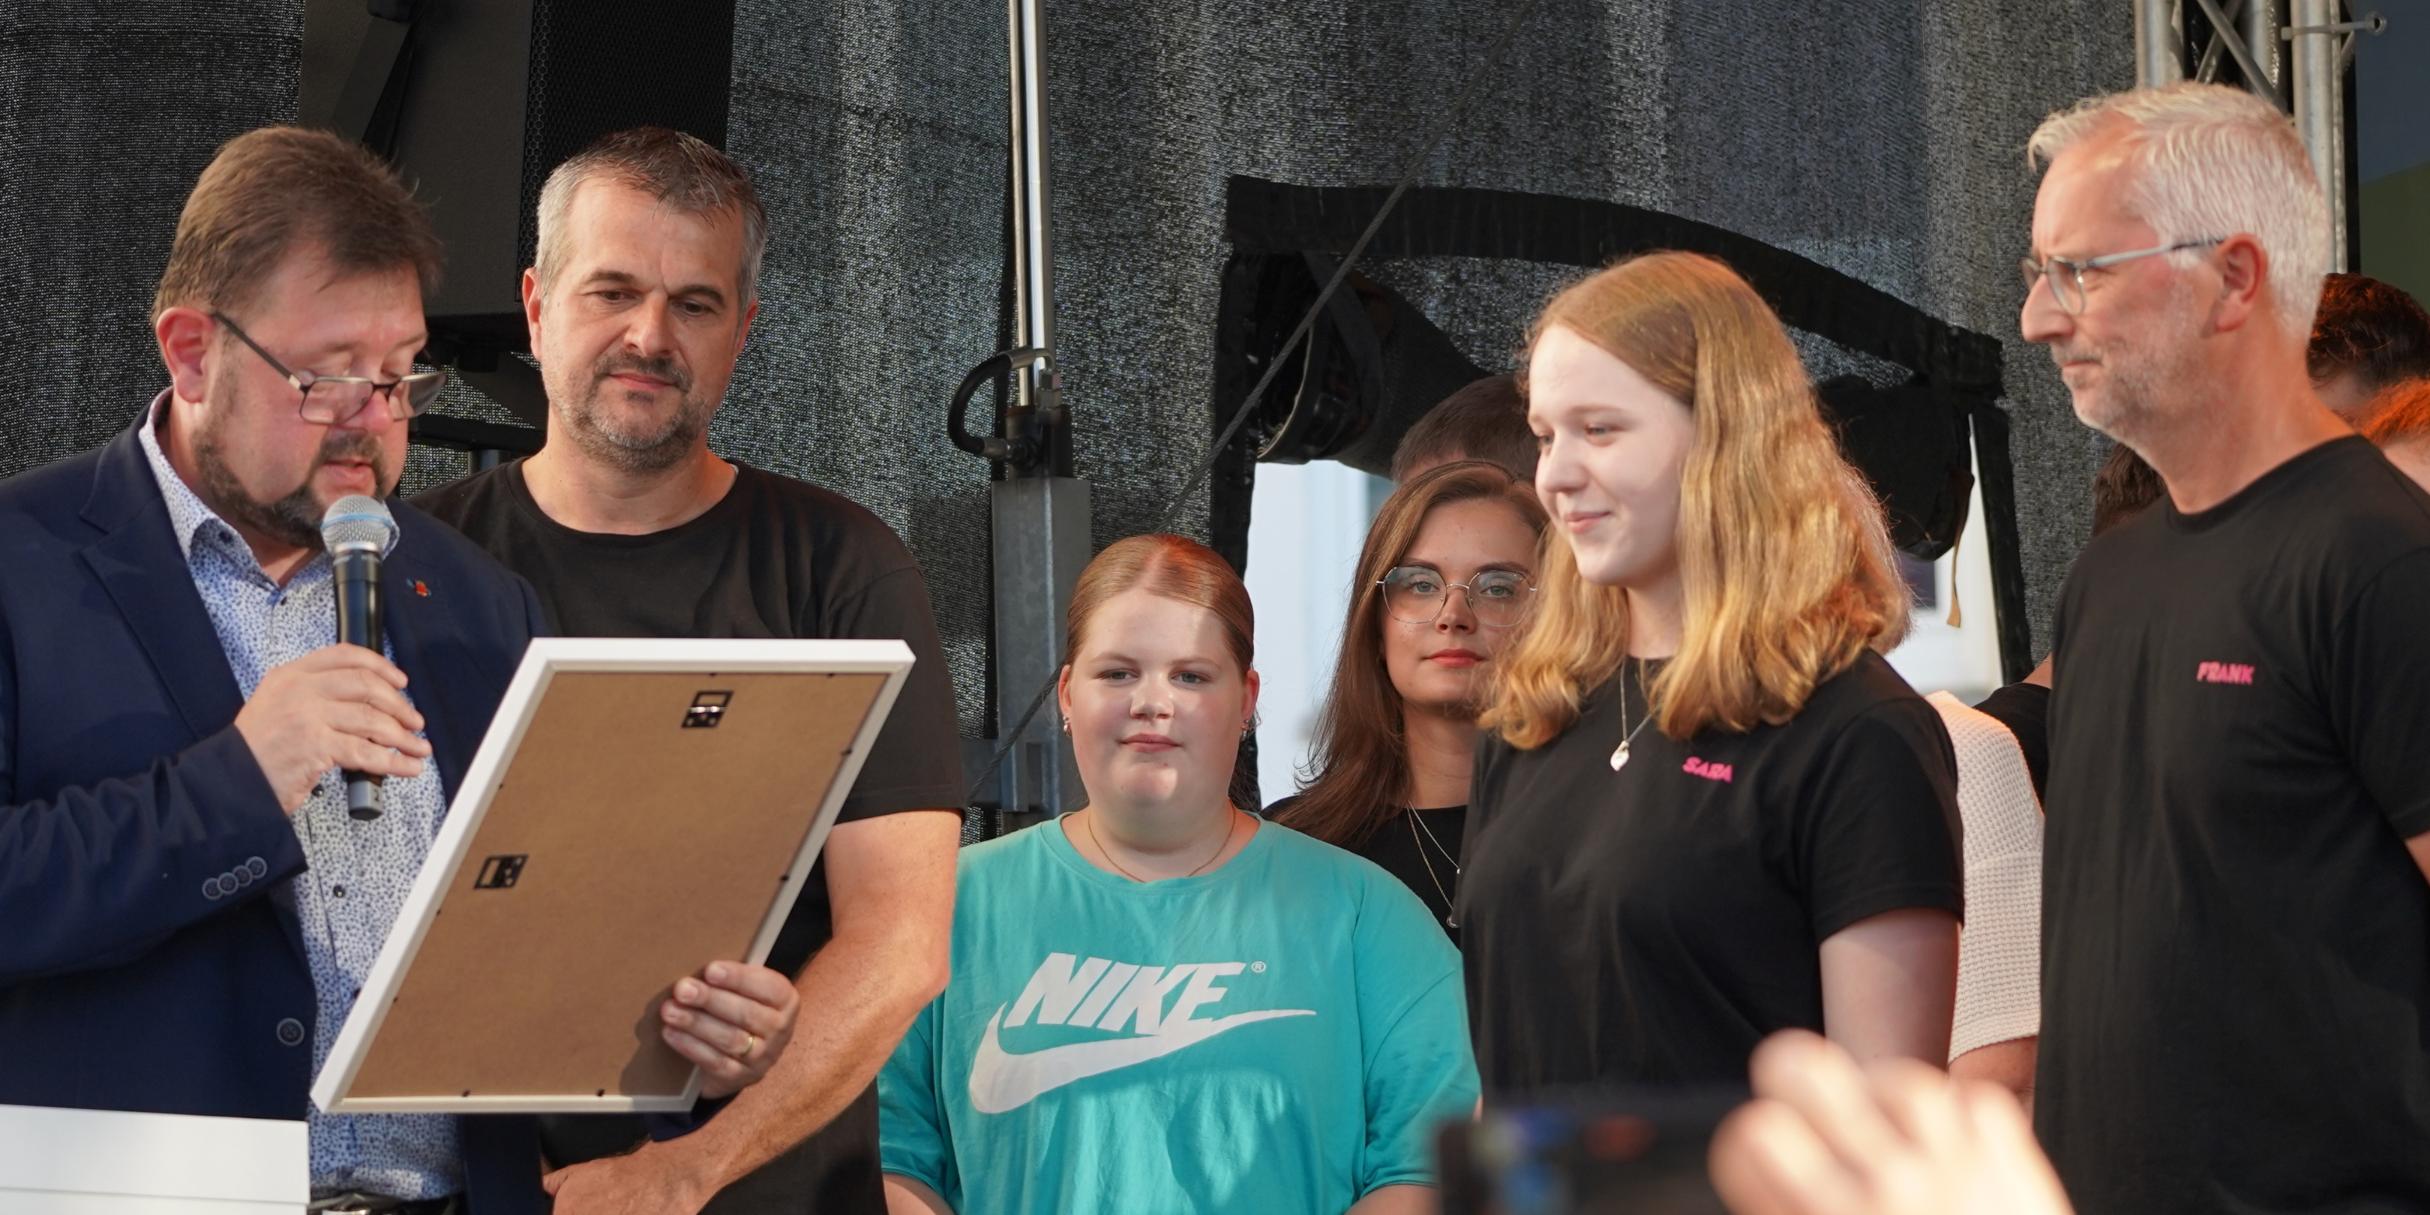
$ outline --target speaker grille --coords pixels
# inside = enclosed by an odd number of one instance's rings
[[[519,267],[533,264],[536,242],[536,207],[540,189],[553,168],[603,135],[641,125],[665,126],[693,134],[723,149],[726,145],[734,17],[732,2],[670,4],[660,0],[533,0],[519,219]]]

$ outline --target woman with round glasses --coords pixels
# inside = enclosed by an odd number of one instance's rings
[[[1333,683],[1318,725],[1310,772],[1299,793],[1268,808],[1270,818],[1371,859],[1411,887],[1457,940],[1452,909],[1477,737],[1476,715],[1496,660],[1532,601],[1536,553],[1546,517],[1531,488],[1494,463],[1463,461],[1438,467],[1404,484],[1379,508],[1359,559]]]
[[[1529,419],[1542,447],[1535,488],[1553,518],[1533,617],[1502,659],[1476,773],[1458,912],[1480,1072],[1496,1100],[1589,1084],[1743,1083],[1750,1053],[1767,1034],[1792,1027],[1822,1032],[1858,1056],[1947,1061],[1961,908],[1953,751],[1937,715],[1876,653],[1903,635],[1911,608],[1873,495],[1840,455],[1785,329],[1756,293],[1722,263],[1695,254],[1659,253],[1617,263],[1554,295],[1531,331],[1528,370]]]

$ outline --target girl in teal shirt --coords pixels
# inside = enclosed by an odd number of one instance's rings
[[[1455,951],[1414,894],[1371,863],[1240,811],[1226,796],[1240,738],[1255,710],[1251,606],[1238,578],[1211,549],[1179,537],[1158,534],[1118,541],[1089,565],[1076,588],[1058,700],[1090,803],[1055,822],[964,850],[960,864],[951,984],[919,1017],[880,1075],[881,1157],[891,1212],[1023,1215],[1159,1212],[1388,1213],[1431,1209],[1431,1137],[1441,1121],[1470,1116],[1478,1095]]]

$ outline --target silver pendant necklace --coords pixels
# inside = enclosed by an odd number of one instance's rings
[[[1623,738],[1610,756],[1609,763],[1610,769],[1617,774],[1631,759],[1631,744],[1634,738],[1652,719],[1650,700],[1647,706],[1647,716],[1639,721],[1633,729],[1628,726],[1628,697],[1627,693],[1629,682],[1628,660],[1623,659],[1620,683],[1620,710]]]

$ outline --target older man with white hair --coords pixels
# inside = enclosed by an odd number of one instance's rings
[[[2030,146],[2049,166],[2036,199],[2022,330],[2051,349],[2080,418],[2142,454],[2166,482],[2167,500],[2092,542],[2070,576],[2059,610],[2044,900],[2043,1035],[2034,1110],[2038,1132],[2081,1210],[2097,1213],[2430,1210],[2430,773],[2421,760],[2422,707],[2430,681],[2430,501],[2318,399],[2304,351],[2331,243],[2326,208],[2290,122],[2267,103],[2235,89],[2187,85],[2097,98],[2045,121]]]

